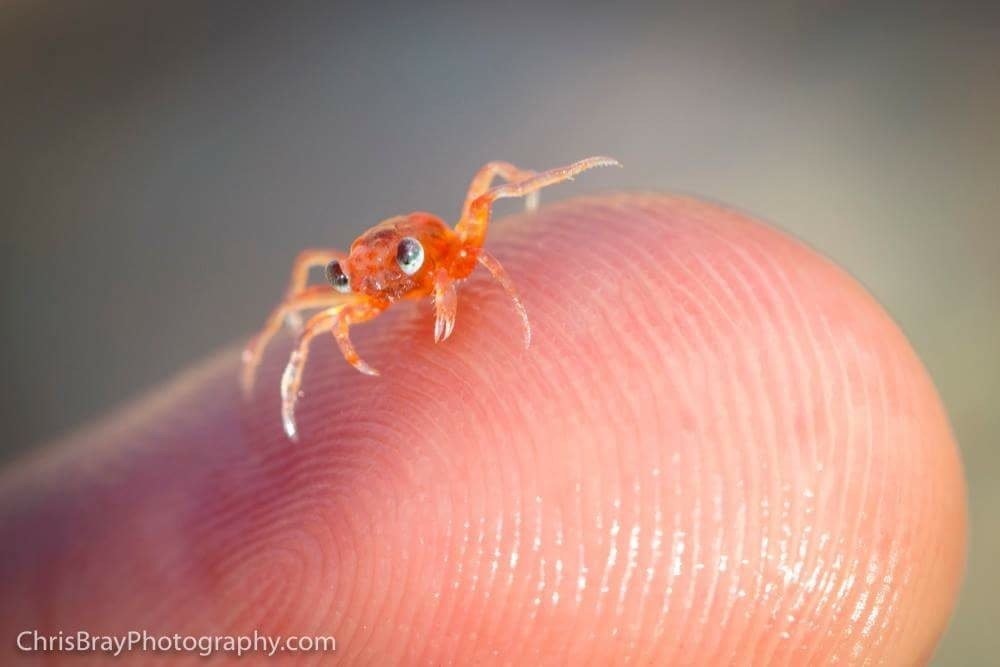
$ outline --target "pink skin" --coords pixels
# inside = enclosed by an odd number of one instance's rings
[[[927,661],[952,609],[963,569],[966,536],[964,480],[945,414],[924,369],[894,323],[852,278],[802,245],[737,213],[687,199],[623,195],[567,202],[495,227],[490,243],[522,288],[536,335],[529,351],[521,343],[517,318],[484,273],[466,282],[462,321],[446,347],[433,345],[422,304],[396,308],[359,332],[359,340],[384,373],[376,383],[347,366],[333,345],[316,345],[304,381],[309,390],[300,403],[301,443],[290,447],[273,408],[282,353],[264,361],[260,389],[246,405],[232,386],[237,357],[229,353],[0,476],[0,632],[9,658],[19,630],[106,632],[335,634],[344,664],[588,663],[677,664],[916,664]]]

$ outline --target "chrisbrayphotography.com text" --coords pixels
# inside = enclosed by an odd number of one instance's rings
[[[27,653],[101,653],[117,657],[129,652],[192,653],[204,657],[220,654],[234,655],[238,657],[251,653],[272,656],[282,653],[333,652],[337,649],[335,638],[331,636],[272,636],[262,634],[255,630],[252,635],[207,635],[155,634],[144,631],[134,630],[118,635],[93,634],[84,630],[72,632],[44,633],[34,630],[25,630],[17,634],[16,641],[17,650]]]

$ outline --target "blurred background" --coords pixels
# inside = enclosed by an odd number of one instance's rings
[[[0,330],[4,376],[0,406],[0,463],[80,425],[253,330],[281,295],[292,256],[305,246],[347,246],[357,233],[388,215],[423,208],[454,219],[472,171],[491,158],[543,169],[598,152],[618,157],[627,167],[546,192],[543,201],[613,187],[691,192],[741,208],[796,235],[846,267],[876,295],[901,325],[928,367],[950,412],[970,479],[973,550],[960,610],[936,658],[937,664],[990,664],[1000,653],[1000,588],[995,569],[1000,553],[1000,407],[1000,225],[1000,10],[997,5],[829,2],[715,4],[549,3],[544,7],[446,5],[351,7],[347,3],[135,2],[72,3],[0,1]]]

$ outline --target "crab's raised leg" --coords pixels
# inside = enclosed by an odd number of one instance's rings
[[[439,268],[435,275],[434,290],[435,323],[434,338],[436,343],[447,339],[451,334],[454,328],[457,310],[457,293],[455,281],[445,268]]]
[[[291,354],[281,379],[282,413],[283,426],[287,436],[292,440],[297,440],[297,427],[294,414],[295,408],[300,392],[303,370],[308,357],[310,341],[317,335],[327,331],[332,332],[345,359],[358,370],[369,375],[378,375],[378,372],[362,360],[354,349],[349,337],[349,326],[371,319],[383,311],[384,306],[364,297],[355,297],[362,299],[336,305],[313,316],[306,324],[295,349]]]
[[[511,299],[522,321],[525,347],[529,347],[531,340],[531,328],[527,313],[514,284],[505,270],[498,260],[481,248],[478,252],[478,261],[490,272],[492,276],[503,288]]]
[[[293,262],[291,274],[285,298],[287,300],[292,298],[303,289],[308,281],[309,272],[312,268],[325,266],[334,260],[342,260],[346,258],[347,254],[338,250],[318,248],[308,248],[298,254]],[[285,317],[286,324],[294,333],[299,333],[302,328],[302,319],[300,313],[296,311],[289,311]]]
[[[474,176],[469,186],[463,207],[461,217],[464,218],[468,216],[471,205],[474,200],[488,191],[494,180],[498,176],[508,182],[521,181],[534,176],[536,172],[519,168],[510,163],[501,161],[493,161],[484,165]],[[526,208],[533,209],[538,205],[537,197],[531,197],[526,202]]]
[[[335,291],[328,285],[315,285],[303,289],[280,303],[269,316],[260,332],[253,337],[244,349],[242,356],[242,366],[241,384],[245,398],[252,394],[256,373],[267,345],[281,326],[283,320],[290,313],[299,313],[304,310],[330,307],[345,301],[345,296]]]
[[[584,159],[569,165],[538,173],[526,179],[500,185],[492,188],[475,198],[468,207],[468,213],[460,219],[455,228],[463,244],[479,248],[484,241],[491,214],[492,206],[497,199],[526,196],[543,188],[572,178],[582,172],[595,167],[619,165],[618,161],[610,157],[597,156]]]

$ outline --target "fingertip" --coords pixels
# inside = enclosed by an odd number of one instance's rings
[[[590,596],[565,583],[550,593],[581,601],[572,617],[599,636],[602,623],[632,623],[637,654],[674,659],[681,644],[692,654],[733,659],[754,652],[775,660],[805,652],[820,660],[886,656],[906,662],[930,651],[946,622],[961,575],[965,541],[963,479],[947,421],[925,371],[894,323],[854,280],[804,246],[733,211],[683,198],[626,195],[573,201],[497,225],[491,247],[519,287],[537,334],[529,356],[518,356],[509,346],[513,321],[490,283],[474,279],[463,291],[461,320],[449,344],[431,350],[378,337],[370,342],[393,371],[374,391],[393,408],[373,419],[412,424],[411,439],[446,424],[431,451],[442,467],[467,471],[447,483],[465,489],[481,465],[494,465],[514,486],[483,482],[487,513],[507,525],[506,507],[540,497],[591,508],[574,523],[541,515],[495,537],[499,563],[528,560],[512,546],[532,530],[571,533],[587,555],[564,575],[591,590],[584,572],[630,546],[601,531],[610,523],[640,536],[633,566],[649,573],[640,595],[623,565],[605,566],[607,593]],[[553,543],[544,541],[533,562],[542,569],[509,576],[550,580],[541,561],[573,560]],[[668,610],[694,604],[712,625],[677,645],[688,619]],[[669,545],[654,547],[648,536],[668,530],[649,515],[669,508],[674,520]],[[598,618],[616,592],[633,603],[620,618]],[[387,328],[398,336],[421,324],[419,313]],[[546,625],[524,651],[542,651]],[[769,596],[786,600],[778,622]],[[653,629],[673,628],[673,643]],[[703,515],[706,506],[719,507],[713,521]],[[563,603],[549,610],[552,619],[565,612]],[[546,476],[527,472],[533,459]],[[658,554],[683,549],[679,559]]]
[[[485,275],[463,286],[458,326],[446,345],[424,345],[420,332],[428,320],[420,308],[390,313],[364,334],[368,352],[391,370],[378,384],[360,387],[338,372],[314,379],[303,429],[319,452],[360,433],[337,414],[364,415],[364,436],[387,458],[371,464],[398,483],[378,482],[380,499],[422,496],[447,520],[425,515],[408,525],[381,523],[380,533],[401,540],[393,548],[411,552],[414,529],[449,564],[438,574],[458,585],[427,607],[407,599],[400,608],[421,618],[449,605],[472,605],[477,611],[454,622],[453,633],[473,632],[481,641],[440,647],[444,655],[471,659],[502,641],[491,600],[506,596],[524,622],[522,656],[582,655],[549,634],[568,619],[588,636],[604,637],[606,629],[627,627],[631,655],[666,663],[682,655],[726,661],[753,654],[768,662],[789,659],[913,662],[932,651],[953,606],[965,549],[964,480],[946,417],[925,370],[894,323],[863,288],[830,262],[791,239],[734,211],[684,198],[624,195],[571,201],[495,225],[490,247],[519,287],[535,333],[528,355],[511,346],[516,319]],[[482,567],[495,572],[486,588],[468,587]],[[617,640],[607,637],[585,651],[611,651]],[[328,412],[327,392],[336,392],[342,412]],[[333,353],[316,362],[327,369],[338,360]],[[473,553],[447,545],[481,544]],[[502,526],[493,534],[481,532],[483,524]],[[523,598],[537,585],[546,595]],[[575,507],[570,517],[556,507]]]
[[[105,441],[63,466],[89,474],[48,497],[35,547],[19,546],[22,580],[63,582],[76,593],[57,596],[48,611],[65,623],[84,624],[99,597],[103,628],[176,626],[185,620],[231,633],[257,628],[301,635],[333,631],[341,658],[369,662],[608,661],[723,663],[917,662],[929,656],[953,606],[965,551],[964,480],[948,421],[925,370],[891,319],[853,279],[802,245],[737,213],[693,200],[652,195],[619,195],[570,201],[494,225],[489,245],[520,289],[533,324],[522,338],[505,294],[481,275],[462,286],[458,324],[447,344],[434,345],[427,334],[434,316],[420,304],[401,304],[369,325],[351,329],[360,349],[388,372],[376,382],[363,379],[332,343],[313,345],[291,433],[302,445],[292,449],[282,424],[278,386],[288,341],[268,352],[250,405],[237,400],[234,362],[169,394],[185,396],[131,417],[97,439]],[[110,524],[118,528],[104,541],[77,540]],[[133,603],[136,597],[163,600],[154,613]],[[73,581],[76,561],[97,563]],[[139,573],[133,586],[121,584],[121,572]]]

